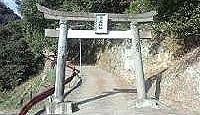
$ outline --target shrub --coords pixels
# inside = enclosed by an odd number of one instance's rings
[[[23,32],[21,24],[21,21],[15,21],[7,24],[8,25],[1,26],[0,31],[0,57],[0,91],[7,91],[12,89],[17,85],[18,85],[30,78],[30,76],[36,73],[37,73],[43,62],[39,60],[43,59],[40,57],[35,57],[35,56],[32,52],[29,46],[23,38]]]

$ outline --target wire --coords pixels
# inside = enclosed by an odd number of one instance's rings
[[[82,46],[81,41],[81,39],[79,39],[79,45],[80,51],[79,49],[80,58],[80,62],[79,60],[80,66],[79,64],[80,68],[80,76],[82,73],[82,60],[81,62],[82,58],[82,49],[81,44]]]

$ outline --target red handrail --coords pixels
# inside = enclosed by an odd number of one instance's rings
[[[40,93],[35,96],[28,102],[24,105],[18,115],[25,115],[34,105],[43,100],[54,93],[55,89],[55,86],[53,86],[44,91]],[[73,69],[73,75],[72,73],[71,77],[67,78],[64,82],[64,84],[66,84],[72,81],[75,76],[79,73],[79,70],[75,69],[75,68],[68,65],[66,66],[69,67],[71,69]]]

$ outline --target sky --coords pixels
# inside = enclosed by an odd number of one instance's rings
[[[17,6],[14,1],[15,0],[0,0],[0,2],[2,2],[15,12],[15,13],[19,15],[19,13],[17,11]]]

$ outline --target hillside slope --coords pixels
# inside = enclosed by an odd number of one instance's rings
[[[149,97],[152,97],[167,105],[176,109],[191,111],[196,111],[194,112],[200,113],[200,81],[200,69],[199,71],[200,65],[200,47],[195,48],[189,53],[185,54],[182,58],[174,59],[171,52],[162,50],[158,52],[158,53],[154,55],[148,54],[151,43],[150,41],[146,41],[142,40],[142,52],[144,65],[144,69],[146,82],[146,91]],[[135,74],[131,70],[130,65],[132,62],[133,57],[131,53],[131,49],[122,44],[123,45],[117,45],[107,49],[103,52],[100,52],[99,55],[97,65],[101,67],[106,70],[126,79],[130,83],[135,86],[136,85],[135,80]]]

